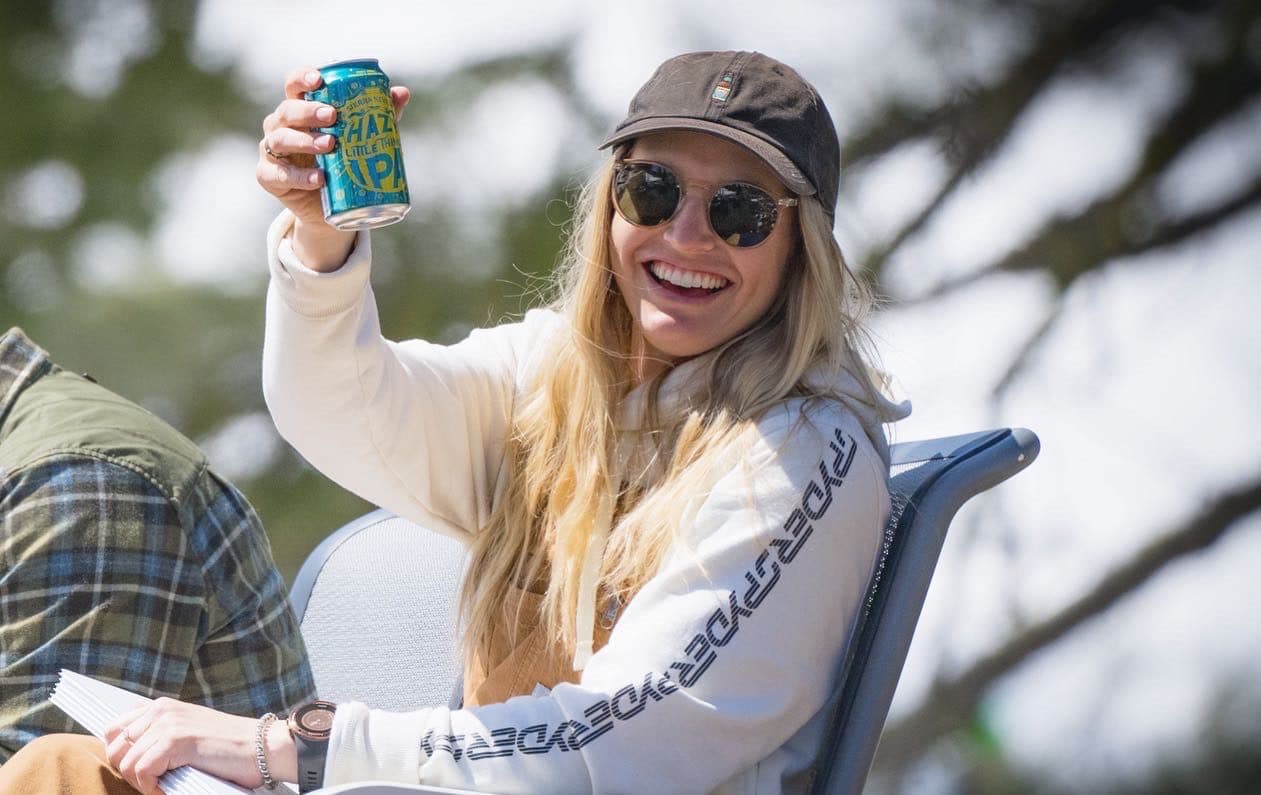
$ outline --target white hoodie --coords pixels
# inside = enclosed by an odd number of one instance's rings
[[[888,513],[887,454],[879,422],[906,415],[906,404],[867,405],[856,382],[840,386],[852,400],[796,402],[766,414],[742,457],[716,469],[660,570],[624,609],[606,646],[587,661],[579,683],[462,711],[436,707],[394,714],[356,703],[339,705],[330,742],[325,785],[382,778],[490,792],[774,793],[805,790],[805,775],[823,729],[820,709],[830,691],[871,573]],[[474,332],[457,345],[441,346],[417,340],[397,343],[382,339],[369,280],[370,244],[363,232],[344,267],[326,275],[302,267],[286,239],[293,217],[284,212],[268,233],[271,271],[264,356],[264,393],[278,429],[310,462],[340,485],[419,524],[465,539],[484,527],[504,482],[503,442],[520,387],[565,321],[549,311],[531,311],[522,322]],[[672,370],[663,387],[664,400],[681,390],[695,367]],[[633,392],[623,407],[623,425],[633,427],[643,396]],[[596,561],[604,540],[597,528]]]

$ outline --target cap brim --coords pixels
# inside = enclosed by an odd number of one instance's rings
[[[817,189],[792,161],[772,144],[754,135],[735,128],[706,120],[684,117],[655,117],[640,120],[617,130],[602,142],[598,149],[604,149],[648,133],[672,130],[687,130],[704,132],[718,136],[743,146],[748,149],[770,166],[789,189],[799,195],[814,195]]]

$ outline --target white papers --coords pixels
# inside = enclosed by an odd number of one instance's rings
[[[104,740],[104,729],[125,713],[151,700],[147,698],[63,668],[60,674],[59,681],[50,698],[52,702],[99,739]],[[160,786],[166,795],[250,795],[251,791],[190,767],[182,767],[167,772],[160,779]]]
[[[50,700],[99,739],[104,739],[104,730],[123,714],[152,700],[117,687],[63,668]],[[252,791],[190,767],[182,767],[169,771],[160,778],[161,789],[168,795],[276,795],[262,788]],[[467,791],[420,785],[398,784],[386,782],[364,782],[324,788],[318,791],[330,795],[424,795],[470,795]],[[290,785],[281,783],[285,792],[292,792]]]

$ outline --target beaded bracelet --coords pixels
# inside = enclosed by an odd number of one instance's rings
[[[268,726],[278,718],[274,713],[268,712],[258,720],[255,733],[255,751],[257,766],[262,778],[263,785],[268,791],[277,789],[277,783],[271,776],[266,759],[265,746],[265,737]]]

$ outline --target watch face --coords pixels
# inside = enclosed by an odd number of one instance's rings
[[[307,739],[326,739],[330,734],[334,716],[335,705],[325,701],[315,701],[301,707],[293,714],[295,729]]]

